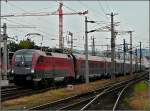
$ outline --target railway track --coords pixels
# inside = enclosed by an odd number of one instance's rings
[[[7,100],[16,98],[21,96],[28,95],[26,94],[32,90],[30,89],[29,89],[21,87],[14,86],[12,87],[2,88],[1,93],[1,101],[6,101]]]
[[[112,84],[107,86],[101,87],[103,88],[98,89],[82,94],[77,95],[63,99],[49,103],[48,103],[41,105],[37,106],[27,109],[28,110],[79,110],[84,109],[84,105],[85,106],[92,100],[99,95],[105,95],[103,94],[108,95],[105,93],[112,92],[112,90],[114,94],[116,93],[118,95],[117,89],[120,92],[122,88],[124,88],[127,84],[136,80],[137,78],[132,79],[125,81],[117,83],[112,85]],[[144,75],[140,76],[141,77]]]
[[[13,99],[24,96],[35,94],[41,93],[52,89],[56,89],[61,88],[66,86],[63,85],[59,86],[61,85],[57,85],[54,87],[50,87],[43,89],[39,89],[35,90],[30,88],[23,87],[19,87],[14,85],[6,87],[2,87],[1,92],[1,100],[2,102],[8,100]]]
[[[150,80],[148,75],[146,78],[145,76],[145,83],[149,85],[150,84]]]
[[[92,100],[83,107],[82,108],[81,110],[114,110],[112,111],[116,110],[117,106],[122,95],[125,90],[131,85],[141,80],[141,78],[133,81],[128,82],[130,83],[120,85],[120,86],[113,87],[105,90],[99,94],[95,96]]]

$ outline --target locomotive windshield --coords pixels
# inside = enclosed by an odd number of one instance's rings
[[[20,55],[16,55],[16,61],[22,61],[22,56]]]
[[[16,55],[16,61],[32,61],[32,55]]]
[[[32,61],[32,57],[33,51],[23,51],[25,52],[20,52],[16,53],[16,55],[15,60],[19,62],[20,61],[25,61],[23,62],[28,61],[26,62],[31,61]]]

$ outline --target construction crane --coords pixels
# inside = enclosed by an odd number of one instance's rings
[[[66,15],[83,15],[88,14],[88,10],[87,10],[83,12],[66,13],[63,13],[63,9],[62,6],[63,8],[63,3],[61,2],[59,2],[59,9],[58,7],[57,11],[50,13],[46,12],[34,13],[26,13],[18,14],[4,15],[0,16],[2,18],[7,17],[5,18],[10,17],[14,17],[29,16],[45,16],[54,15],[58,15],[59,17],[59,48],[63,49],[64,48],[63,37],[63,16]]]

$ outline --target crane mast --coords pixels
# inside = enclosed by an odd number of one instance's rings
[[[64,44],[63,33],[63,12],[62,7],[63,5],[61,1],[59,4],[59,10],[58,8],[59,16],[59,48],[62,49],[64,48]]]

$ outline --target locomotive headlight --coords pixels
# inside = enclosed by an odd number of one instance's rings
[[[31,73],[34,73],[35,72],[34,69],[31,69]]]
[[[14,73],[14,70],[12,70],[11,73]]]

